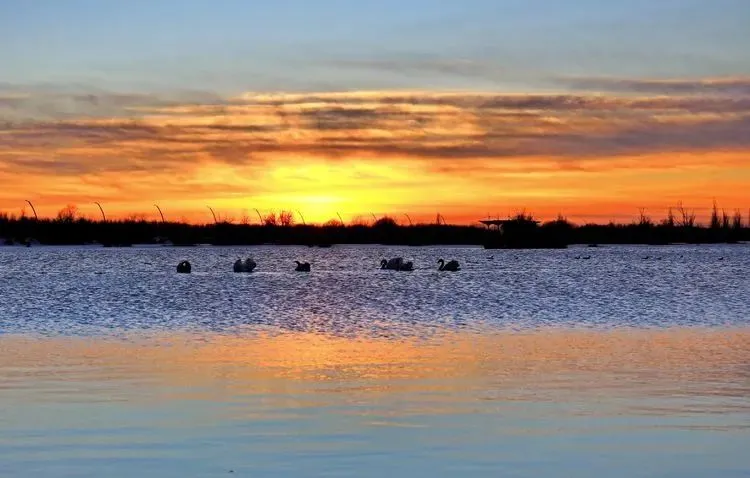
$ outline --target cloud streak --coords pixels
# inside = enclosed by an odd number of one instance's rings
[[[101,118],[117,116],[140,117],[144,108],[186,105],[221,105],[225,100],[218,95],[209,92],[193,91],[182,91],[155,93],[129,93],[115,92],[79,85],[19,85],[0,82],[0,119],[13,122],[26,121],[43,121],[88,118]]]
[[[423,189],[449,175],[454,186],[445,193],[458,201],[477,185],[500,175],[518,186],[520,194],[533,194],[534,180],[556,174],[606,173],[636,168],[668,171],[695,168],[697,154],[705,166],[715,162],[716,168],[737,167],[737,158],[750,151],[750,98],[741,79],[688,81],[610,80],[588,79],[575,85],[585,90],[614,89],[609,93],[510,94],[499,92],[375,91],[303,93],[248,93],[228,99],[205,94],[179,95],[92,93],[6,88],[0,90],[0,181],[20,195],[21,183],[35,181],[53,197],[120,197],[131,201],[155,191],[171,196],[232,198],[243,194],[310,198],[322,180],[343,194],[360,194],[351,187],[374,174],[378,178],[365,201],[390,188],[408,196],[410,183]],[[299,171],[305,164],[346,165],[347,172],[333,178],[329,172],[291,174],[278,171]],[[554,186],[545,178],[548,194],[567,195],[586,194],[572,187]],[[419,205],[424,191],[407,200]],[[50,97],[68,106],[61,108],[50,102]],[[427,173],[426,184],[415,178]]]
[[[698,79],[638,79],[616,78],[574,78],[558,80],[563,84],[578,90],[614,92],[625,92],[661,95],[709,95],[750,96],[750,77],[736,77],[732,78]]]
[[[0,159],[21,168],[51,167],[57,174],[82,174],[86,169],[114,171],[179,168],[208,159],[231,164],[254,164],[269,156],[306,155],[332,159],[356,155],[381,158],[452,159],[473,158],[500,159],[544,156],[557,159],[690,151],[750,149],[750,97],[667,96],[537,95],[514,95],[494,93],[356,92],[352,93],[247,95],[215,105],[175,104],[148,100],[148,112],[130,116],[7,123],[0,131]],[[46,155],[58,158],[58,162],[12,159],[21,153],[34,157]],[[128,108],[143,108],[128,95]]]

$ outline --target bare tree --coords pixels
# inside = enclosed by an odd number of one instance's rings
[[[733,223],[732,225],[733,229],[738,230],[742,229],[743,223],[742,215],[741,210],[737,209],[733,217]]]
[[[361,216],[356,216],[350,220],[350,224],[354,226],[366,226],[370,224],[370,222],[365,217]]]
[[[647,215],[646,216],[645,208],[641,207],[640,209],[639,207],[639,222],[638,224],[642,226],[651,226],[652,222],[651,218]]]
[[[342,221],[335,219],[331,219],[322,225],[325,227],[343,227],[344,225]]]
[[[397,226],[397,222],[391,217],[386,215],[380,218],[376,221],[373,223],[373,227],[393,227]]]
[[[146,222],[147,215],[142,213],[132,213],[127,216],[126,216],[125,220],[128,222]]]
[[[671,207],[668,210],[667,216],[663,224],[668,227],[674,227],[674,226],[676,222],[673,210]]]
[[[714,199],[713,206],[710,221],[710,228],[713,229],[719,229],[721,226],[721,221],[719,216],[717,204],[715,200]]]
[[[264,225],[269,226],[274,226],[278,225],[278,220],[276,215],[273,211],[263,218],[263,221]]]
[[[60,210],[57,214],[57,221],[62,222],[66,222],[70,223],[75,221],[78,215],[78,208],[74,205],[70,204]]]
[[[680,214],[681,220],[681,227],[694,227],[695,223],[695,215],[694,211],[688,211],[683,205],[681,201],[678,205],[678,210]]]
[[[294,213],[291,211],[281,211],[278,217],[278,221],[281,226],[289,226],[293,225],[294,221]]]
[[[245,209],[242,210],[242,215],[240,221],[242,225],[249,225],[251,221],[247,210]]]

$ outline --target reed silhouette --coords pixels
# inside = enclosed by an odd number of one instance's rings
[[[729,214],[715,206],[707,225],[697,223],[694,213],[679,207],[676,213],[670,209],[664,221],[656,223],[642,211],[638,220],[629,224],[574,224],[562,217],[542,223],[524,212],[505,220],[483,221],[487,225],[453,225],[441,223],[400,225],[391,217],[382,217],[369,224],[359,223],[345,225],[341,220],[333,220],[321,225],[295,224],[291,213],[270,214],[262,218],[262,224],[233,223],[223,219],[209,225],[164,221],[151,221],[136,217],[123,220],[96,220],[80,217],[76,206],[67,206],[60,211],[54,219],[0,214],[0,238],[7,244],[85,245],[124,246],[135,244],[156,244],[186,246],[199,244],[234,245],[282,244],[327,247],[333,244],[440,245],[482,245],[488,248],[558,248],[573,244],[618,244],[733,243],[750,240],[750,228],[739,211]]]

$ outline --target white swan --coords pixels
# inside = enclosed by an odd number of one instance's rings
[[[300,272],[310,272],[311,268],[310,264],[307,262],[302,263],[298,261],[293,261],[297,264],[295,270],[295,271]]]
[[[440,265],[438,269],[440,271],[450,271],[454,272],[460,270],[460,266],[457,260],[450,260],[450,261],[446,263],[443,259],[439,259],[438,262]]]

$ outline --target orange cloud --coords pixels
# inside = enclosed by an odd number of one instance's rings
[[[562,212],[581,219],[630,215],[640,206],[663,210],[679,201],[709,205],[714,198],[729,208],[742,207],[750,172],[747,156],[750,146],[750,96],[739,94],[749,82],[726,79],[692,83],[673,81],[580,80],[580,87],[601,85],[628,90],[627,94],[561,94],[528,95],[496,93],[411,91],[250,94],[224,99],[206,95],[195,98],[160,98],[154,95],[78,95],[69,101],[81,108],[55,109],[48,96],[33,92],[0,93],[0,112],[5,123],[0,132],[0,207],[17,209],[25,198],[33,198],[48,215],[66,203],[104,202],[113,214],[152,210],[157,201],[174,215],[204,220],[206,203],[237,217],[243,209],[301,209],[310,221],[324,221],[340,213],[352,217],[371,212],[433,218],[438,210],[458,222],[524,208],[547,217]]]

